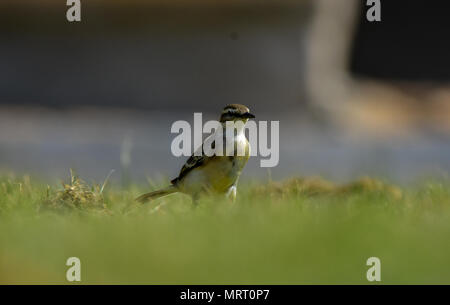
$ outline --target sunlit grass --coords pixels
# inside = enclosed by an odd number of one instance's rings
[[[95,186],[73,178],[61,186],[56,185],[48,186],[28,177],[3,176],[0,180],[0,283],[66,283],[67,257],[80,257],[82,266],[82,283],[205,284],[241,284],[366,283],[366,260],[373,256],[380,257],[382,266],[382,283],[450,283],[450,190],[448,182],[430,182],[407,188],[401,188],[367,178],[345,185],[336,185],[318,178],[304,179],[289,179],[283,182],[241,184],[235,204],[220,198],[203,198],[197,208],[192,207],[190,199],[183,195],[175,194],[144,205],[136,205],[132,198],[152,188],[142,185],[133,185],[124,189],[110,184],[101,192],[103,182]]]

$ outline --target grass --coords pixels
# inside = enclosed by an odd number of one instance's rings
[[[0,284],[18,283],[29,284],[68,283],[65,279],[67,258],[75,256],[81,259],[81,284],[364,284],[368,284],[366,260],[373,256],[381,258],[381,279],[383,284],[450,284],[450,188],[448,182],[430,182],[407,188],[400,188],[367,178],[341,186],[319,179],[289,179],[283,182],[242,184],[238,192],[238,200],[233,204],[219,198],[204,198],[196,209],[192,208],[189,198],[176,194],[145,205],[135,205],[132,198],[152,188],[134,185],[123,189],[117,186],[91,186],[74,176],[69,183],[51,187],[26,177],[9,176],[0,177]]]

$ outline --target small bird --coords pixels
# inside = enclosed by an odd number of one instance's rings
[[[218,128],[213,134],[209,136],[191,157],[187,161],[182,168],[177,178],[173,179],[170,186],[163,189],[141,195],[136,200],[143,203],[147,201],[156,199],[173,193],[180,192],[191,196],[195,205],[201,194],[207,193],[218,194],[222,194],[234,201],[236,197],[236,190],[238,181],[242,171],[248,161],[250,154],[250,146],[245,134],[245,125],[249,119],[255,117],[246,106],[238,104],[230,104],[225,107],[222,112],[219,120],[221,124],[222,128]],[[215,144],[219,138],[222,138],[223,148],[224,149],[222,155],[216,153],[212,154],[205,154],[205,143],[211,143],[210,147],[214,148]],[[229,121],[235,122],[236,135],[231,134],[226,132],[226,126]],[[226,147],[232,147],[234,150],[230,155],[225,152]]]

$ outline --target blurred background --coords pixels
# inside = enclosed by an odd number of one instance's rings
[[[82,178],[101,181],[111,169],[117,170],[112,178],[124,182],[175,177],[186,158],[175,158],[170,151],[170,144],[175,135],[170,134],[171,124],[177,120],[193,121],[193,112],[203,112],[204,120],[217,119],[222,108],[230,102],[248,105],[258,120],[280,120],[280,164],[269,171],[273,180],[294,176],[318,175],[337,181],[344,181],[368,174],[404,183],[427,177],[446,177],[450,167],[450,26],[446,1],[435,0],[432,5],[423,1],[382,1],[381,22],[367,22],[365,0],[219,0],[82,0],[81,22],[66,21],[66,0],[2,0],[0,4],[0,171],[32,174],[50,180],[68,177],[69,168],[74,168]],[[267,179],[268,170],[259,166],[259,157],[251,159],[242,179]]]

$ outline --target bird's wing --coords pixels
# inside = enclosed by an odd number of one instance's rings
[[[216,157],[214,156],[216,155],[210,156],[205,155],[204,146],[205,144],[208,140],[209,139],[212,140],[211,147],[214,148],[215,146],[215,141],[210,138],[215,136],[211,135],[208,139],[203,142],[203,143],[196,151],[193,155],[189,157],[189,158],[183,166],[180,172],[178,177],[172,180],[171,183],[174,184],[180,180],[184,177],[192,170],[204,164],[206,160]]]
[[[206,158],[208,158],[208,157],[204,155],[200,156],[196,156],[192,155],[186,162],[183,166],[180,172],[178,177],[171,181],[174,183],[186,176],[190,171],[204,164]]]

